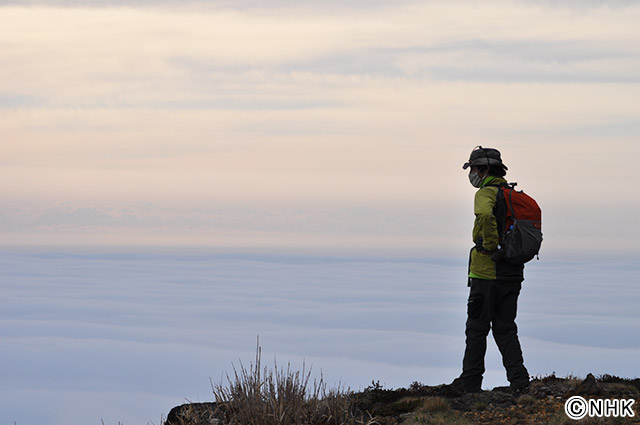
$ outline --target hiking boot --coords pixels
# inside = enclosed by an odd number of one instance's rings
[[[478,393],[482,392],[481,386],[470,385],[466,383],[460,377],[455,379],[449,386],[453,389],[457,390],[460,394],[474,393]]]
[[[528,394],[530,389],[530,385],[528,383],[525,385],[520,387],[516,387],[511,389],[512,395],[515,399],[523,395]]]

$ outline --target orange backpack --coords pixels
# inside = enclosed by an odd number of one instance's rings
[[[498,230],[500,238],[500,249],[504,255],[503,259],[514,264],[523,264],[538,256],[542,241],[542,212],[536,201],[530,196],[521,191],[515,191],[516,182],[497,186],[499,188],[494,213],[498,222]]]

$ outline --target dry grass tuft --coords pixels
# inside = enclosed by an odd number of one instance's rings
[[[424,403],[420,410],[421,412],[430,413],[440,413],[449,411],[451,407],[449,403],[446,399],[439,397],[430,397],[425,399]]]
[[[233,367],[233,376],[227,375],[227,385],[212,385],[216,403],[218,408],[216,413],[225,424],[234,425],[372,425],[376,423],[374,418],[365,419],[364,414],[358,414],[352,406],[351,399],[352,392],[343,388],[328,390],[323,379],[311,381],[311,371],[304,366],[302,371],[293,371],[288,364],[286,369],[279,367],[274,360],[274,369],[261,368],[261,349],[258,343],[255,363],[246,368],[241,362],[239,368]]]

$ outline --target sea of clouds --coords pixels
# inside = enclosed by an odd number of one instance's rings
[[[375,381],[387,388],[405,387],[416,381],[433,386],[450,381],[460,373],[467,297],[465,258],[449,259],[315,256],[309,255],[225,254],[195,250],[69,249],[3,249],[0,253],[0,359],[0,408],[2,423],[51,425],[84,424],[159,424],[171,407],[188,401],[212,401],[211,384],[225,383],[225,375],[241,362],[247,367],[254,359],[258,335],[262,349],[262,365],[312,369],[313,378],[323,377],[330,387],[341,385],[359,391]],[[528,264],[519,306],[518,324],[527,367],[532,375],[606,373],[637,378],[637,360],[640,355],[640,291],[636,285],[640,267],[637,261],[543,261]],[[489,342],[485,388],[507,384],[495,344]]]

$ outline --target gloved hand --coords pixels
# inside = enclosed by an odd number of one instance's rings
[[[499,247],[495,250],[491,252],[491,257],[493,261],[498,262],[502,261],[504,259],[505,253],[504,249],[501,248],[503,247],[497,246]]]
[[[483,244],[483,240],[481,237],[480,239],[476,241],[475,248],[478,253],[485,255],[491,255],[492,251],[490,251],[484,248]]]

